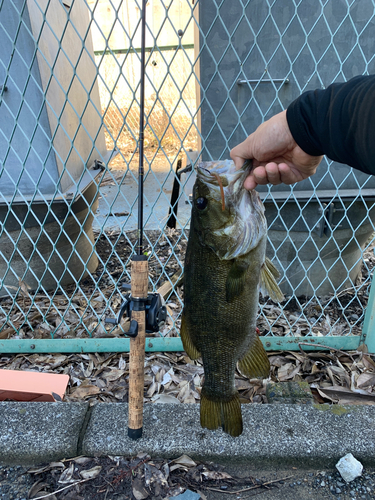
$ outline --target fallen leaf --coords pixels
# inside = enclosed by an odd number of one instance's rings
[[[159,384],[154,381],[155,382],[152,382],[148,389],[146,393],[146,397],[150,397],[151,398],[157,391],[158,385]]]
[[[375,405],[375,395],[371,395],[365,391],[362,391],[362,393],[354,392],[349,389],[344,388],[339,386],[332,386],[334,387],[318,388],[317,389],[320,395],[329,399],[334,402],[337,402],[342,405],[349,404],[368,404]]]
[[[149,494],[144,487],[141,480],[138,478],[132,480],[132,490],[133,494],[136,499],[137,500],[143,500],[149,497]]]
[[[92,458],[86,457],[78,457],[73,459],[75,463],[77,463],[79,465],[84,465],[89,462],[92,461]]]
[[[53,468],[60,468],[65,469],[65,465],[61,462],[54,462],[42,467],[32,468],[28,469],[27,473],[30,474],[40,474],[44,472],[48,471]]]
[[[103,379],[104,377],[107,381],[108,382],[112,382],[120,378],[121,377],[125,374],[125,370],[112,368],[110,372],[103,373]]]
[[[98,476],[101,470],[102,470],[102,466],[96,466],[92,468],[87,470],[80,471],[80,475],[82,478],[83,479],[92,479]]]
[[[70,392],[70,397],[72,397],[78,399],[85,399],[85,398],[99,393],[100,391],[99,387],[92,385],[82,386],[82,385]]]
[[[186,467],[194,467],[197,465],[195,461],[185,454],[184,454],[179,457],[171,461],[169,464],[177,464],[182,465]]]
[[[30,298],[29,291],[31,288],[28,284],[19,277],[18,276],[19,285],[21,292],[26,298]]]
[[[76,481],[76,479],[73,479],[74,468],[74,464],[73,461],[69,467],[70,468],[65,469],[62,473],[58,481],[59,483],[66,484],[71,483]]]
[[[362,388],[371,386],[375,385],[375,374],[373,373],[364,373],[360,374],[356,381],[357,385],[358,388]]]
[[[186,489],[180,486],[175,486],[171,488],[170,489],[168,492],[168,497],[171,498],[175,497],[178,495],[182,494]]]
[[[177,464],[170,466],[170,472],[173,472],[175,470],[181,469],[186,472],[189,470],[188,468],[180,464]]]
[[[43,480],[38,480],[33,484],[29,490],[28,494],[28,498],[31,499],[37,496],[39,496],[39,494],[44,488],[49,486],[49,484],[42,481]]]
[[[278,378],[280,382],[288,380],[293,379],[296,374],[300,371],[300,367],[295,365],[291,363],[288,363],[280,368],[279,367],[278,374]]]
[[[62,402],[62,400],[61,396],[56,393],[52,392],[51,394],[55,400],[55,401],[60,402]]]
[[[180,404],[180,401],[175,397],[171,395],[167,394],[158,394],[152,398],[152,401],[155,403],[176,403]]]
[[[215,471],[205,471],[201,474],[205,477],[210,480],[216,480],[233,479],[232,476],[225,472]]]

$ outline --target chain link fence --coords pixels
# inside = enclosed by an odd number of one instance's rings
[[[114,351],[127,349],[126,318],[118,328],[104,325],[104,317],[117,315],[122,301],[121,283],[130,281],[130,257],[135,253],[137,218],[137,189],[140,76],[140,4],[135,0],[0,0],[0,89],[0,352]],[[183,349],[178,335],[183,301],[183,264],[189,226],[191,192],[195,174],[178,174],[177,167],[201,159],[227,159],[230,149],[255,129],[261,122],[287,106],[300,92],[373,71],[375,48],[371,32],[375,21],[373,1],[247,0],[223,1],[150,0],[147,9],[145,127],[145,251],[149,257],[150,290],[163,293],[169,314],[161,333],[148,335],[147,350]],[[268,254],[279,268],[286,301],[280,305],[261,299],[258,326],[267,349],[296,348],[305,341],[342,348],[356,348],[364,338],[363,326],[374,262],[375,180],[327,160],[316,175],[298,186],[261,188],[269,226]]]

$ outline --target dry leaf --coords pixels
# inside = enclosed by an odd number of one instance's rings
[[[60,468],[64,469],[65,467],[64,463],[60,462],[54,462],[42,467],[32,468],[28,469],[27,473],[30,474],[40,474],[49,470],[53,468]]]
[[[213,471],[205,471],[201,474],[205,477],[210,480],[218,480],[233,479],[232,476],[225,472]]]
[[[38,480],[33,484],[29,490],[28,494],[28,498],[31,499],[35,497],[39,496],[40,493],[44,488],[49,486],[49,484],[44,482],[41,481],[43,480]]]
[[[146,397],[151,397],[157,392],[158,384],[156,382],[152,382],[152,383],[148,389],[146,393]]]
[[[16,334],[18,332],[13,328],[4,328],[4,329],[0,331],[0,339],[8,339],[12,334]]]
[[[334,402],[337,402],[342,405],[349,404],[375,404],[375,395],[372,396],[365,391],[358,392],[354,392],[349,389],[344,388],[339,386],[332,386],[334,387],[318,388],[317,390],[321,396],[329,399]]]
[[[368,373],[363,373],[357,378],[356,383],[358,388],[363,388],[375,385],[375,375],[374,373],[370,373],[366,372]]]
[[[92,468],[87,470],[80,471],[80,475],[82,478],[83,479],[92,479],[98,476],[103,467],[100,466],[96,466]]]
[[[73,459],[76,464],[80,465],[84,465],[89,462],[92,461],[92,458],[86,457],[78,457]]]
[[[74,464],[73,461],[69,467],[70,468],[65,469],[62,473],[60,477],[58,482],[64,484],[66,484],[71,483],[76,481],[76,479],[73,479],[74,468]]]
[[[152,398],[152,401],[155,403],[177,403],[179,404],[180,402],[177,398],[171,395],[167,394],[158,394]]]
[[[170,466],[170,472],[174,472],[172,471],[180,469],[186,472],[189,470],[188,468],[184,466],[179,464],[175,464],[175,465]]]
[[[108,382],[112,382],[118,379],[124,375],[125,374],[125,370],[119,369],[111,368],[111,370],[108,374],[107,372],[102,375],[107,381]]]
[[[143,500],[149,497],[149,494],[144,487],[141,480],[139,478],[135,478],[132,482],[132,490],[133,494],[136,499],[137,500]]]
[[[175,486],[171,488],[170,489],[168,493],[169,498],[172,498],[177,496],[183,493],[186,489],[180,486]]]
[[[84,399],[87,397],[100,393],[100,391],[99,387],[92,385],[82,386],[82,385],[75,389],[71,392],[70,396],[76,399]]]
[[[21,292],[26,298],[30,298],[29,291],[31,288],[28,284],[19,277],[18,276],[19,285]]]
[[[183,455],[171,461],[170,464],[177,464],[182,465],[186,467],[194,467],[197,465],[195,461],[193,460],[188,456],[184,454]]]
[[[126,361],[123,357],[122,354],[121,356],[118,364],[119,369],[121,370],[125,370],[126,366]]]
[[[363,354],[362,361],[365,367],[373,372],[375,372],[375,363],[371,358],[369,355]]]
[[[287,363],[278,370],[278,378],[280,382],[288,380],[293,379],[295,375],[299,372],[300,368],[299,366],[295,366],[295,365],[291,363]]]

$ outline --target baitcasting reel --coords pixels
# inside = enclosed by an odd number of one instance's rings
[[[116,325],[119,325],[123,316],[126,315],[130,320],[130,329],[124,334],[130,337],[136,337],[138,333],[138,324],[135,320],[131,320],[131,316],[132,310],[145,310],[146,318],[146,333],[158,332],[164,325],[166,320],[167,312],[164,300],[160,294],[150,292],[146,299],[132,297],[131,293],[126,293],[124,296],[124,300],[121,305],[117,318],[105,318],[105,323]],[[131,290],[131,284],[122,284],[122,288],[126,290]]]

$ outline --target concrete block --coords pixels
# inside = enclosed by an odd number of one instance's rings
[[[87,403],[9,402],[0,402],[0,464],[7,465],[34,465],[77,455],[79,438],[83,428],[88,408]]]

